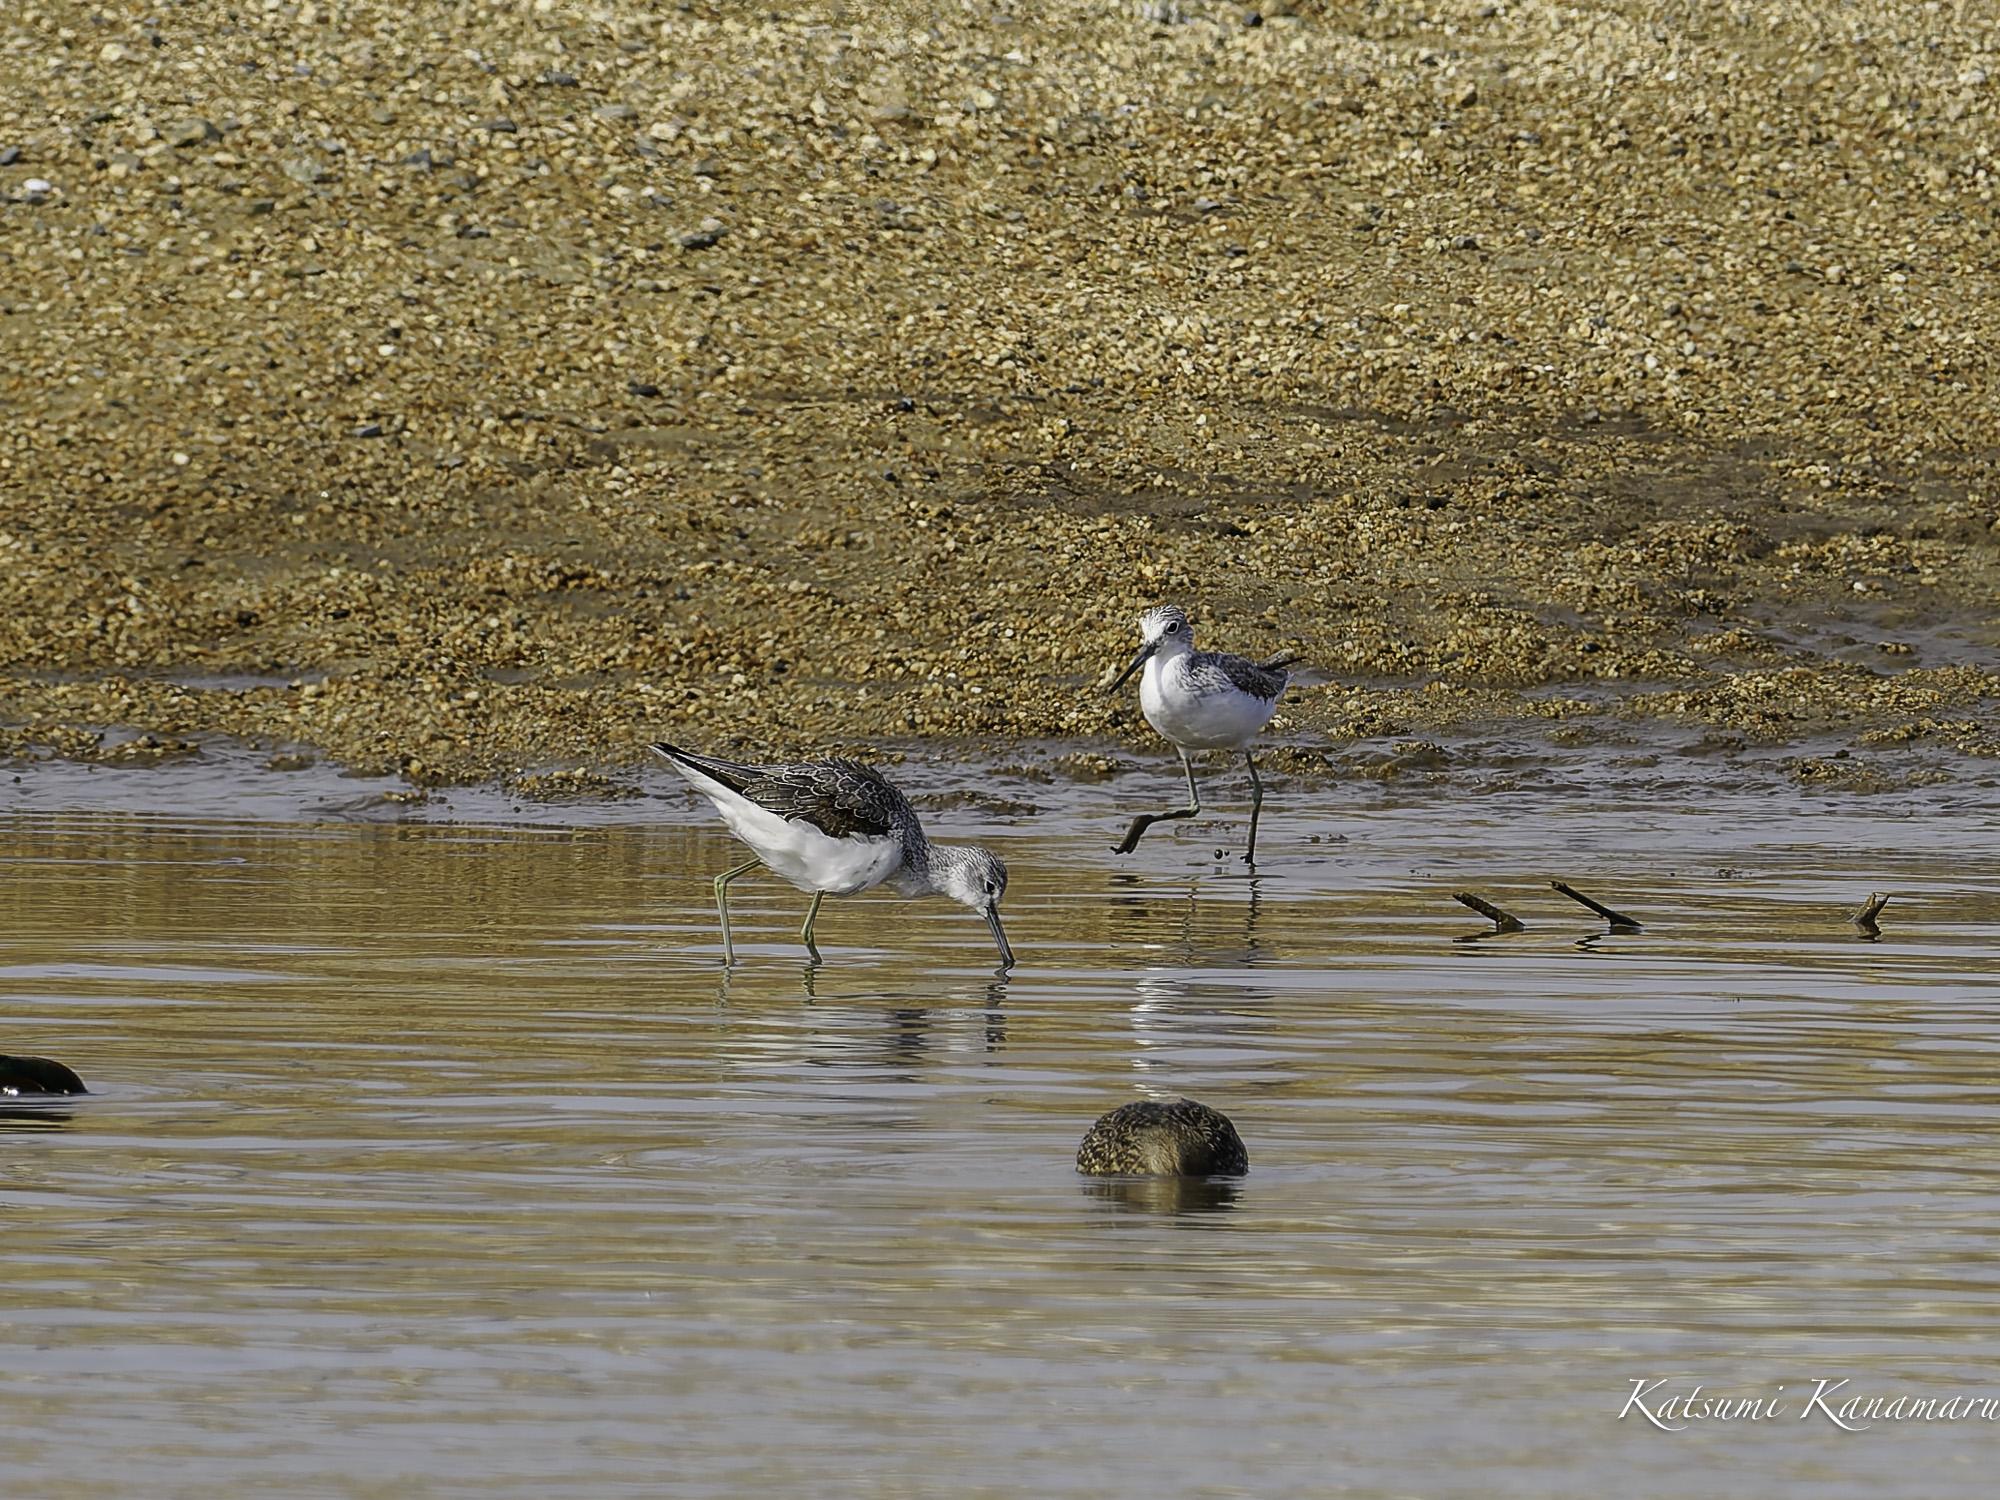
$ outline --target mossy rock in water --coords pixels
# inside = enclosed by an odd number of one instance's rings
[[[41,1057],[0,1054],[0,1095],[19,1095],[42,1094],[60,1095],[83,1094],[88,1092],[81,1078],[67,1066],[55,1060]]]
[[[1248,1154],[1231,1121],[1218,1111],[1185,1098],[1173,1102],[1139,1101],[1121,1106],[1098,1119],[1084,1138],[1077,1156],[1077,1171],[1089,1175],[1200,1176],[1233,1176],[1248,1173]]]

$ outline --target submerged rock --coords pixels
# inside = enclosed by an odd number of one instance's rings
[[[66,1065],[49,1058],[0,1054],[0,1097],[36,1094],[68,1095],[88,1092],[81,1078]]]
[[[1077,1171],[1090,1175],[1201,1176],[1233,1176],[1248,1173],[1248,1154],[1231,1121],[1219,1111],[1185,1098],[1173,1102],[1139,1101],[1123,1105],[1098,1119],[1084,1138],[1077,1156]]]

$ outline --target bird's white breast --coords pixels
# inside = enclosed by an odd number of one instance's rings
[[[1237,689],[1218,671],[1202,673],[1191,670],[1192,654],[1179,654],[1164,660],[1156,657],[1146,663],[1140,686],[1141,708],[1148,722],[1168,740],[1187,749],[1234,749],[1246,746],[1273,716],[1277,699],[1263,700]]]

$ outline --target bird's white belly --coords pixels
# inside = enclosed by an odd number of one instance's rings
[[[1235,690],[1196,692],[1187,683],[1184,674],[1173,672],[1178,660],[1155,672],[1150,661],[1140,683],[1140,702],[1145,718],[1164,738],[1186,749],[1234,749],[1246,746],[1273,716],[1277,700],[1267,702]]]
[[[786,819],[693,770],[682,767],[682,774],[713,803],[734,835],[754,851],[766,867],[801,890],[843,896],[860,893],[881,883],[903,866],[902,840],[893,835],[831,837],[804,819]]]
[[[832,837],[802,819],[785,820],[760,808],[756,828],[740,827],[728,808],[722,810],[734,833],[757,852],[766,867],[801,890],[846,896],[873,888],[895,873],[904,862],[901,841],[893,835]]]

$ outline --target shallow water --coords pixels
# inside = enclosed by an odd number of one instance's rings
[[[1588,767],[1537,793],[1286,787],[1270,803],[1256,877],[1213,855],[1243,831],[1223,778],[1215,822],[1157,829],[1130,860],[1108,854],[1125,817],[1173,786],[1158,770],[1078,789],[1002,776],[997,794],[1036,811],[1005,820],[946,795],[966,769],[907,767],[939,836],[986,839],[1015,870],[1005,912],[1022,967],[998,977],[983,924],[961,908],[872,896],[826,906],[814,971],[793,939],[805,900],[769,879],[734,887],[742,965],[724,982],[707,882],[737,851],[679,794],[592,811],[593,824],[299,821],[321,788],[267,822],[113,812],[30,776],[0,819],[0,1050],[62,1057],[96,1092],[1,1119],[1,1460],[13,1494],[178,1495],[1227,1495],[1982,1494],[2000,1422],[1884,1422],[1854,1434],[1800,1408],[1816,1377],[1871,1395],[2000,1395],[2000,1218],[1992,1141],[2000,1088],[1995,821],[1968,790],[1846,804],[1787,793],[1590,801]],[[1196,1096],[1232,1114],[1250,1148],[1253,1173],[1233,1188],[1086,1183],[1071,1162],[1092,1117],[1137,1094]],[[1790,1403],[1781,1419],[1656,1430],[1622,1409],[1635,1379]],[[1516,910],[1528,931],[1464,942],[1486,925],[1449,898],[1464,888]],[[1620,935],[1548,889],[1560,877],[1645,923]],[[1843,920],[1872,889],[1894,893],[1873,944]],[[268,775],[238,807],[285,808]],[[125,777],[171,806],[176,782]]]

